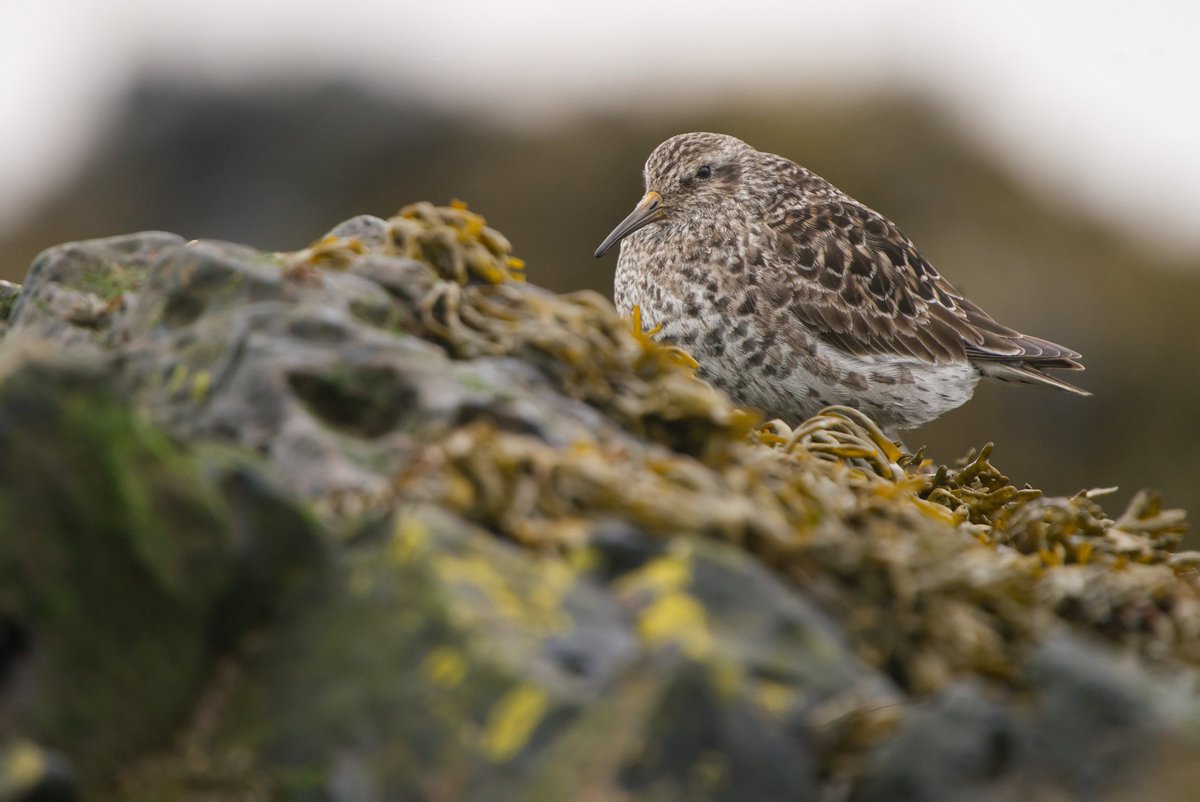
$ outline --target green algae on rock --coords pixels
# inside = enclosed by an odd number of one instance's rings
[[[274,499],[267,483],[245,488],[243,457],[199,460],[139,418],[98,367],[48,352],[43,348],[6,348],[0,372],[0,566],[0,607],[20,616],[34,632],[38,673],[36,692],[20,701],[16,719],[68,753],[86,780],[111,775],[113,764],[160,742],[191,704],[211,665],[210,643],[233,640],[273,609],[269,600],[305,550],[296,550],[275,559],[271,573],[246,581],[262,568],[242,562],[275,540],[296,539],[304,532],[304,519],[263,511]],[[236,608],[212,620],[227,604]]]
[[[891,799],[902,787],[921,800],[960,784],[999,798],[1025,788],[1086,797],[1158,747],[1196,755],[1200,575],[1197,556],[1176,550],[1184,517],[1145,494],[1113,519],[1092,492],[1058,500],[1013,484],[990,463],[990,447],[952,469],[901,451],[858,411],[833,407],[810,420],[764,424],[695,377],[695,364],[592,293],[552,294],[529,283],[507,240],[466,207],[413,204],[390,219],[357,216],[296,253],[264,254],[243,246],[149,234],[61,246],[40,258],[13,308],[0,350],[0,399],[44,398],[11,406],[17,428],[0,418],[15,495],[0,493],[3,509],[39,538],[3,538],[8,600],[53,644],[78,630],[32,602],[44,591],[77,603],[92,586],[54,578],[40,592],[19,569],[37,543],[65,544],[115,515],[107,551],[60,549],[61,576],[134,576],[97,607],[95,648],[108,665],[162,639],[173,662],[137,660],[143,674],[97,671],[83,696],[42,697],[19,723],[40,738],[60,738],[54,717],[116,713],[108,700],[138,693],[127,678],[170,675],[152,721],[130,736],[61,741],[90,789],[112,800],[327,797],[508,800],[623,797],[630,800]],[[162,615],[124,628],[108,626],[106,610],[151,605]],[[49,512],[19,506],[32,480],[56,492]],[[61,368],[61,351],[82,342],[91,367]],[[40,470],[19,473],[28,454],[48,456]],[[51,654],[50,680],[76,670]],[[1112,740],[1129,739],[1121,761],[1107,760]],[[83,460],[78,471],[56,467],[65,451]],[[79,420],[53,411],[83,398]],[[1046,749],[1056,738],[1078,750]]]
[[[7,329],[7,325],[13,309],[20,295],[21,287],[8,281],[0,281],[0,334],[3,334]]]

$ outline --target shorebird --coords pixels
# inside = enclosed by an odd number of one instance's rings
[[[598,258],[620,241],[614,292],[617,309],[628,315],[636,305],[646,325],[662,325],[658,336],[686,350],[701,364],[700,375],[743,405],[795,423],[834,403],[859,408],[890,433],[919,426],[968,401],[981,377],[1052,387],[1086,397],[1089,393],[1045,372],[1049,369],[1083,370],[1076,351],[1004,326],[955,290],[892,222],[807,169],[783,157],[759,151],[730,135],[691,132],[670,138],[653,150],[644,168],[646,195],[594,252]]]

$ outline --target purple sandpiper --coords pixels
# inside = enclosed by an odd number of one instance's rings
[[[1078,352],[1004,326],[955,290],[894,224],[807,169],[783,157],[761,152],[733,136],[690,132],[670,138],[656,148],[645,163],[645,197],[596,249],[597,258],[621,242],[615,278],[615,303],[624,315],[637,306],[646,325],[661,325],[659,337],[688,351],[700,364],[702,377],[730,394],[736,402],[794,423],[834,403],[859,408],[890,433],[921,425],[968,401],[981,377],[1047,386],[1081,395],[1089,393],[1044,372],[1048,369],[1083,370]]]

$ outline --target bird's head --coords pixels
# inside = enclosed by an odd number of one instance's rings
[[[646,193],[630,215],[613,230],[594,253],[599,258],[615,244],[639,229],[657,223],[691,216],[727,201],[739,186],[742,172],[755,150],[744,142],[731,136],[712,133],[688,133],[675,136],[663,142],[651,154],[646,163],[644,172]]]

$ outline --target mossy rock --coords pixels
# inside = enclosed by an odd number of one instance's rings
[[[15,726],[71,757],[94,796],[111,800],[294,799],[853,799],[938,799],[949,786],[998,800],[1018,789],[1095,799],[1120,778],[1152,788],[1152,756],[1197,754],[1200,584],[1197,555],[1177,549],[1184,516],[1143,493],[1120,515],[1107,515],[1096,492],[1055,499],[1016,485],[992,465],[990,447],[951,468],[903,451],[859,412],[834,407],[807,421],[763,423],[697,378],[695,362],[589,292],[558,296],[527,283],[507,241],[466,208],[413,204],[391,218],[357,217],[296,253],[263,254],[243,246],[149,234],[61,246],[41,256],[15,307],[0,353],[0,511],[0,610],[27,622],[39,646],[38,684]]]
[[[34,632],[35,692],[16,705],[15,717],[28,732],[68,753],[88,782],[111,774],[115,762],[157,744],[181,722],[212,667],[214,642],[227,641],[263,619],[291,566],[312,560],[318,548],[313,524],[254,473],[244,456],[233,462],[202,461],[157,429],[144,423],[117,394],[103,367],[10,348],[0,375],[0,607]],[[278,552],[290,548],[264,579],[259,558]]]

